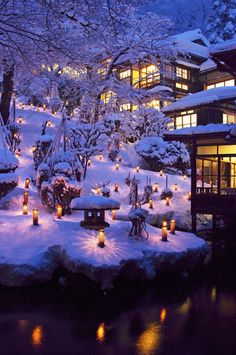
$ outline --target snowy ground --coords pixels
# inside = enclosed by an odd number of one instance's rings
[[[57,266],[63,264],[69,271],[81,271],[93,279],[100,282],[104,285],[109,285],[128,261],[135,260],[139,268],[145,271],[145,277],[151,279],[156,276],[157,261],[170,256],[170,263],[175,263],[179,258],[195,251],[200,254],[206,254],[207,246],[205,242],[191,233],[177,231],[176,235],[169,235],[167,243],[161,242],[161,230],[148,225],[149,240],[137,241],[127,237],[131,223],[122,221],[112,221],[109,211],[105,219],[111,224],[110,228],[106,229],[106,246],[102,249],[97,246],[97,232],[82,229],[79,223],[83,217],[82,212],[74,211],[71,216],[66,216],[59,220],[54,217],[54,212],[41,204],[38,192],[31,182],[29,190],[29,212],[28,216],[22,215],[22,206],[25,177],[35,178],[35,171],[33,167],[31,148],[39,134],[43,121],[50,119],[53,127],[48,128],[48,132],[53,134],[60,121],[60,116],[56,117],[46,112],[37,112],[27,106],[25,110],[17,110],[17,115],[23,115],[21,135],[22,140],[21,145],[22,154],[19,159],[20,165],[17,171],[19,175],[19,185],[15,190],[0,200],[0,283],[6,285],[17,286],[34,282],[48,280]],[[121,202],[121,208],[117,215],[122,220],[130,208],[127,197],[129,190],[124,181],[129,172],[140,179],[140,192],[142,192],[147,176],[154,182],[158,182],[160,191],[165,187],[166,180],[165,175],[161,176],[157,173],[141,170],[137,174],[134,168],[128,167],[136,164],[131,152],[127,153],[124,146],[121,155],[123,159],[117,172],[114,163],[104,156],[101,162],[96,156],[92,161],[86,181],[83,187],[83,194],[90,194],[90,189],[98,182],[110,180],[111,197]],[[174,216],[180,224],[186,219],[187,212],[190,208],[190,203],[187,199],[187,194],[190,189],[190,181],[179,176],[169,175],[169,187],[173,189],[175,183],[178,183],[178,190],[171,201],[169,206],[165,206],[165,201],[160,201],[160,193],[153,194],[154,210],[146,206],[151,215],[164,214],[171,211]],[[32,226],[32,208],[39,208],[39,226]],[[113,192],[115,183],[119,183],[119,192]]]

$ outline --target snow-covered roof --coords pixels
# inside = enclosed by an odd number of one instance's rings
[[[193,108],[204,105],[225,100],[236,100],[236,87],[234,86],[229,86],[227,87],[223,87],[215,88],[188,95],[172,104],[167,106],[162,109],[163,112],[167,112],[169,113],[177,111],[184,110],[188,108]]]
[[[173,91],[170,87],[159,85],[157,85],[149,89],[147,89],[148,92],[154,94],[154,93],[158,93],[167,91],[169,92],[173,92]]]
[[[186,66],[187,67],[195,69],[199,69],[200,67],[200,66],[189,62],[181,59],[177,59],[175,62],[175,63]]]
[[[236,49],[236,38],[229,40],[222,42],[222,43],[210,46],[210,53],[213,54],[225,51],[229,51],[234,50]]]
[[[119,209],[120,207],[120,202],[110,198],[101,196],[92,195],[90,196],[84,196],[77,198],[73,199],[71,203],[71,208],[73,209],[82,210],[86,210],[97,209],[106,210]]]
[[[216,63],[212,60],[211,59],[207,59],[206,61],[201,64],[200,68],[200,72],[205,72],[211,70],[218,68],[217,67]]]
[[[236,124],[225,124],[221,123],[223,124],[215,124],[201,125],[193,127],[183,128],[170,131],[169,131],[165,133],[165,136],[168,140],[168,136],[189,136],[205,134],[226,133],[230,133],[228,134],[234,135],[236,128]]]
[[[208,46],[210,45],[210,43],[207,39],[202,33],[201,29],[195,29],[193,30],[184,32],[173,36],[173,38],[174,38],[181,41],[188,41],[192,42],[198,40],[202,40],[205,45]]]

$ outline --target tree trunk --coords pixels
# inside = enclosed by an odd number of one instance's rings
[[[13,83],[14,71],[14,67],[12,64],[11,66],[7,66],[4,71],[3,78],[3,90],[1,98],[0,112],[2,116],[3,120],[3,121],[7,125],[10,114],[10,108],[11,98],[13,91]]]

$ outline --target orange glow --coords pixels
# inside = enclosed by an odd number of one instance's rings
[[[30,180],[31,179],[27,178],[25,180],[25,188],[29,188],[30,184]]]
[[[170,198],[168,197],[167,196],[165,200],[166,202],[166,206],[169,206],[170,204]]]
[[[105,233],[103,229],[101,229],[100,231],[99,229],[98,240],[98,246],[102,248],[105,246]]]
[[[163,172],[164,171],[160,170],[160,176],[163,176]]]
[[[162,239],[160,240],[164,241],[167,241],[168,227],[167,221],[164,220],[162,223]]]
[[[24,191],[23,196],[23,200],[24,198],[23,202],[27,204],[28,202],[28,192],[26,191]]]
[[[37,326],[33,329],[32,334],[32,345],[36,347],[40,346],[42,343],[43,334],[43,330],[42,326]]]
[[[149,201],[149,208],[152,209],[154,208],[153,200],[151,198]]]
[[[23,214],[26,215],[28,214],[28,203],[24,202],[23,203]]]
[[[103,156],[101,155],[98,156],[99,160],[102,160]]]
[[[33,209],[33,225],[36,225],[34,226],[38,225],[38,209]]]
[[[119,164],[117,163],[115,167],[116,170],[119,170]]]
[[[155,184],[154,182],[153,188],[153,192],[158,192],[158,190],[159,186],[157,182]]]
[[[21,115],[18,120],[18,123],[21,124],[23,123],[23,117]]]
[[[136,172],[139,173],[140,171],[140,167],[138,165],[136,168]]]
[[[96,337],[97,341],[102,343],[103,341],[104,343],[105,337],[105,325],[106,324],[102,323],[98,326],[96,333]]]
[[[170,222],[170,232],[171,234],[175,234],[176,222],[173,218]]]
[[[185,174],[183,177],[183,180],[186,180],[187,178],[187,176]]]
[[[116,182],[114,189],[115,192],[118,192],[119,190],[119,186]]]
[[[166,308],[162,308],[160,314],[160,321],[163,322],[166,320],[167,312]]]
[[[188,192],[188,200],[191,201],[191,192]]]
[[[61,219],[62,215],[62,206],[60,205],[58,205],[56,210],[57,214],[57,218],[60,219]]]
[[[140,355],[147,355],[156,354],[158,348],[160,344],[160,328],[157,324],[153,322],[147,328],[140,336],[137,343],[137,353]]]
[[[116,210],[112,210],[112,220],[116,220]]]
[[[88,162],[88,166],[91,166],[91,160],[89,158]]]

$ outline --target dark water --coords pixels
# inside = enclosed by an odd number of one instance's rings
[[[76,288],[72,288],[68,291],[57,287],[49,288],[39,288],[28,290],[0,290],[0,354],[12,355],[17,354],[29,355],[34,354],[66,355],[75,354],[136,354],[141,355],[162,354],[201,355],[236,354],[236,268],[234,263],[228,262],[215,266],[192,282],[184,283],[169,281],[165,284],[158,285],[131,285],[118,287],[113,294],[100,295],[95,288],[90,290],[87,294]]]

